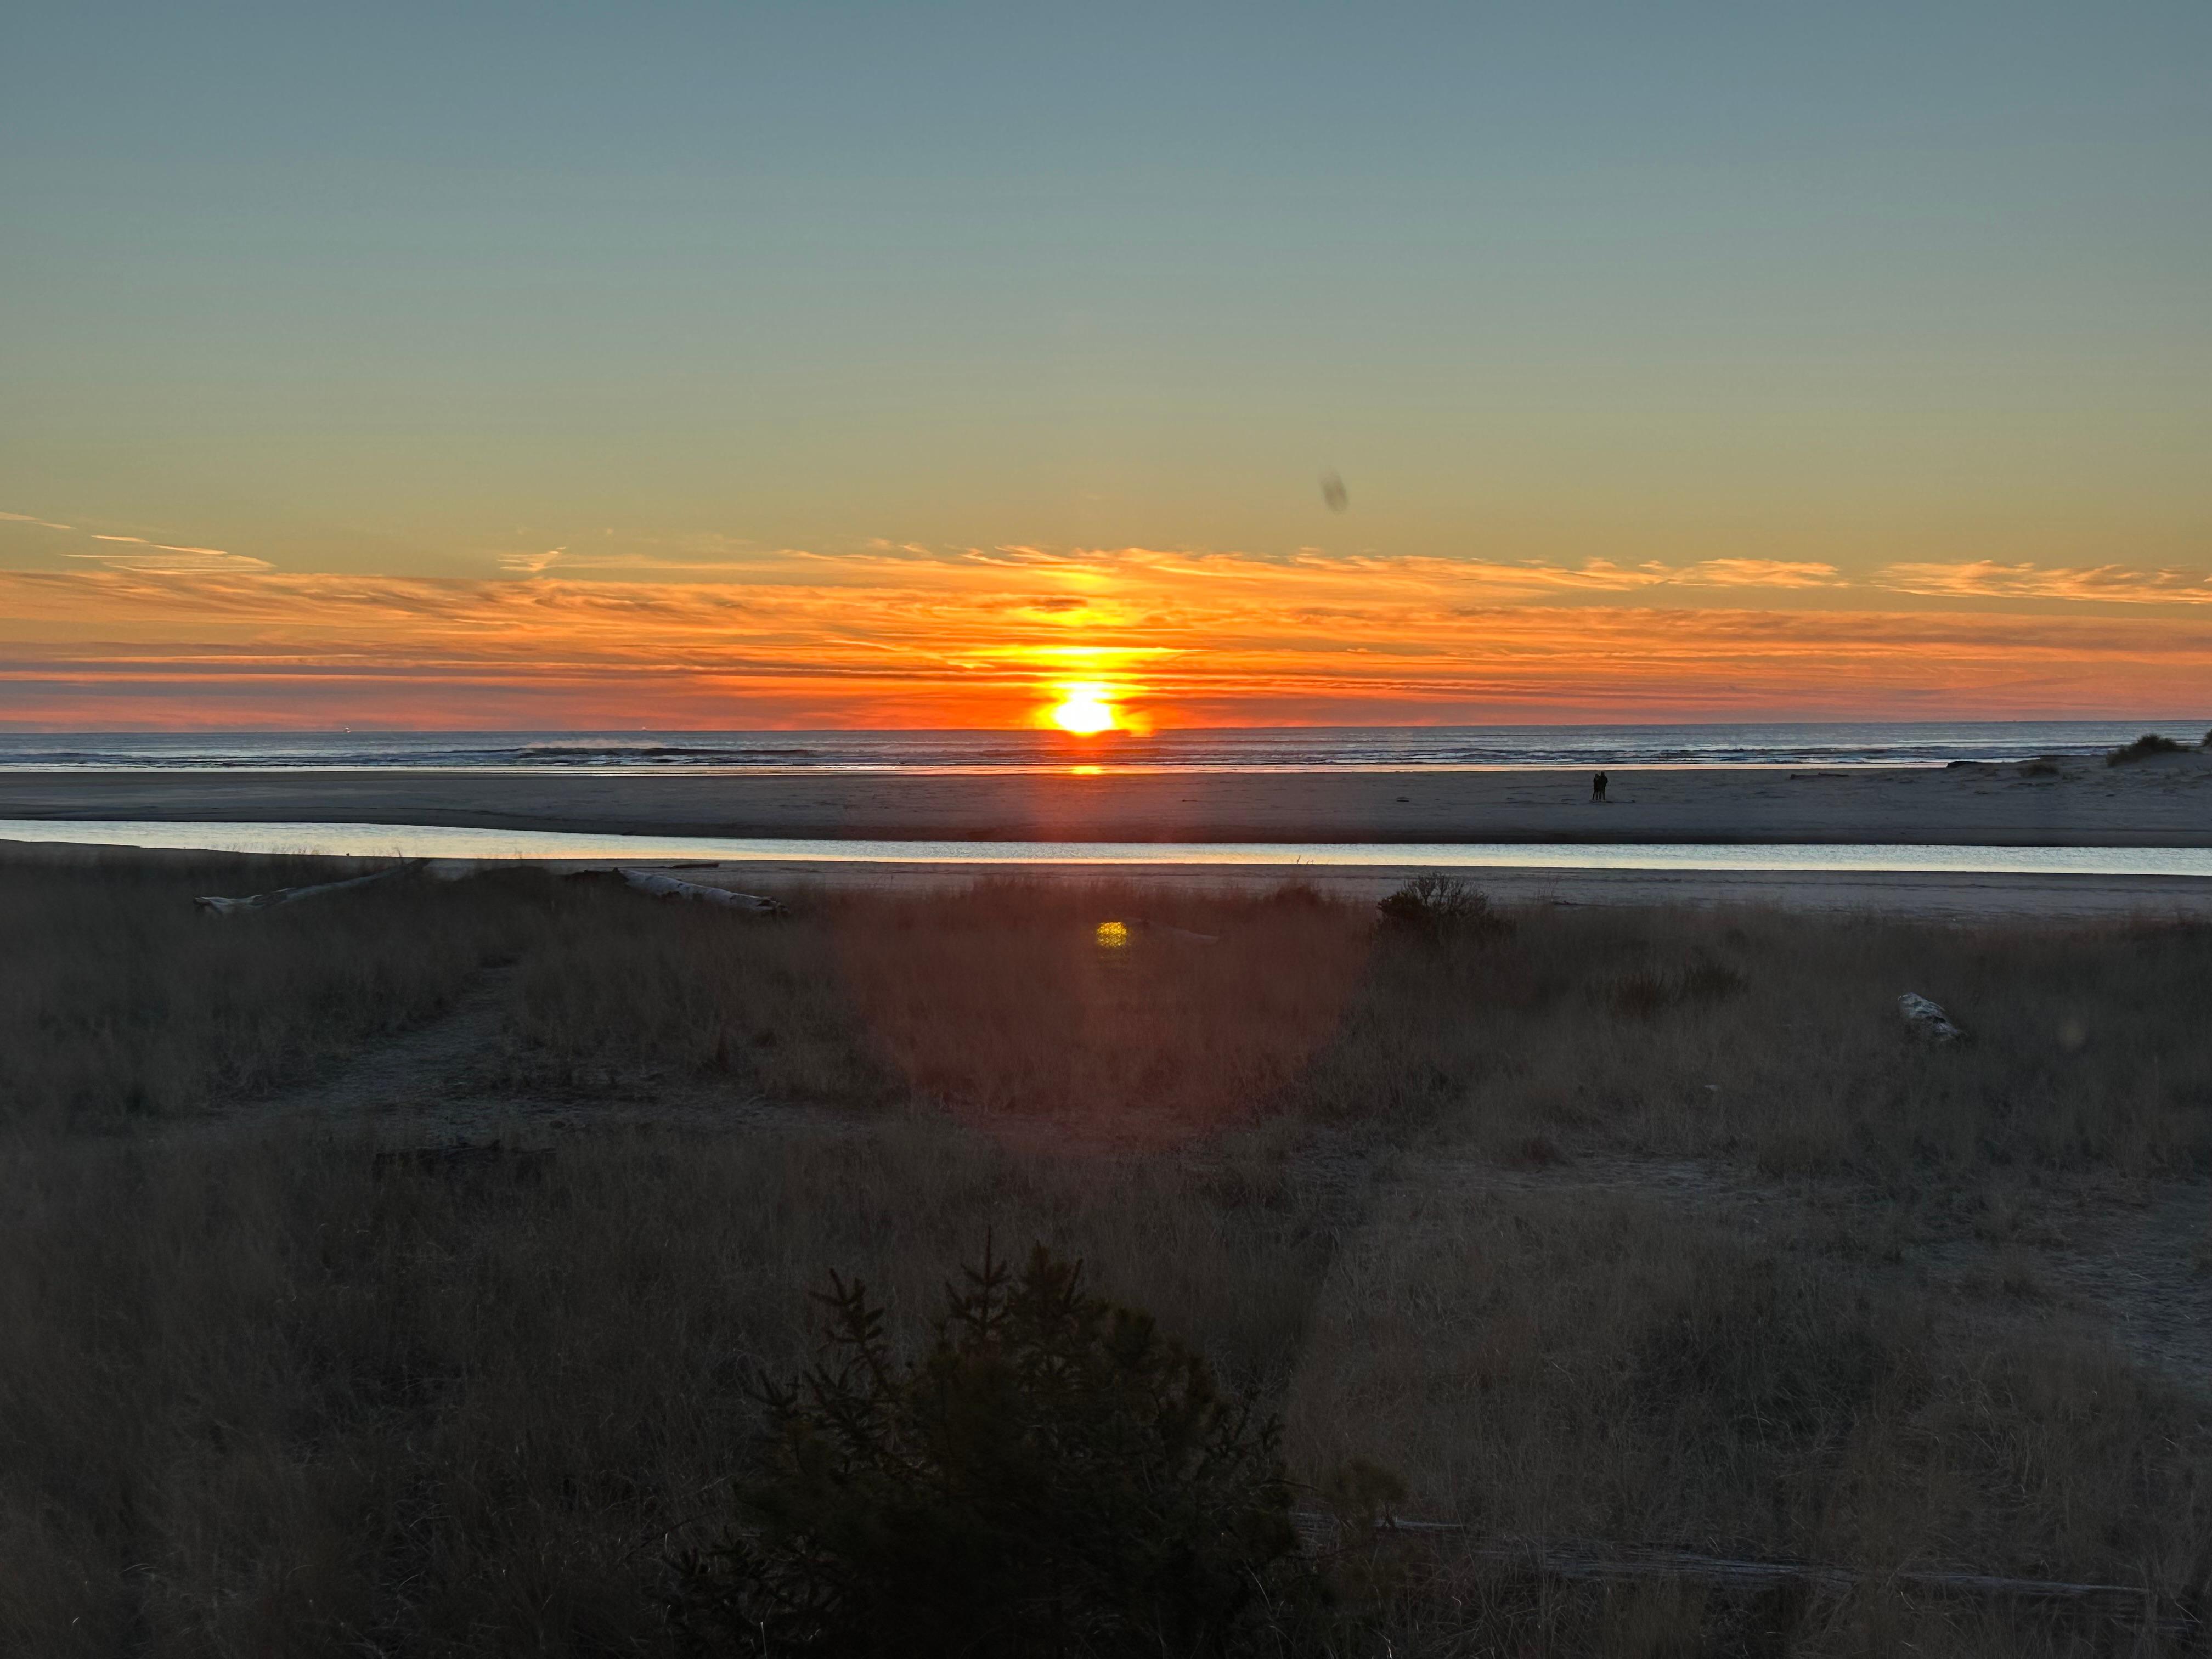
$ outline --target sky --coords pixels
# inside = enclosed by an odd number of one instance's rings
[[[2212,697],[2212,7],[2173,3],[1065,6],[642,3],[620,5],[16,5],[0,21],[0,724],[43,727],[1022,726],[1079,684],[1103,686],[1133,725],[2200,714]]]

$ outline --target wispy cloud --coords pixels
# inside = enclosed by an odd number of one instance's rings
[[[1796,590],[1845,586],[1850,585],[1835,567],[1827,563],[1738,558],[1722,558],[1702,561],[1679,568],[1667,580],[1678,586],[1722,588],[1766,588]]]
[[[1896,563],[1878,571],[1869,585],[1887,590],[1925,596],[1979,599],[2033,599],[2132,604],[2212,604],[2212,574],[2174,568],[2148,571],[2115,564],[2080,567],[2051,567],[1984,560],[1954,563]]]
[[[593,553],[556,550],[561,571],[565,574],[605,574],[706,578],[749,574],[763,568],[762,557],[694,556],[633,552]],[[544,568],[550,568],[554,560],[548,558]]]
[[[100,563],[111,568],[153,574],[183,574],[259,572],[273,568],[267,561],[218,549],[158,543],[137,536],[94,533],[92,540],[118,546],[67,554],[70,558]]]
[[[86,550],[64,551],[62,556],[115,569],[169,574],[203,574],[223,571],[243,572],[268,571],[273,568],[268,561],[216,548],[191,544],[163,543],[148,537],[117,532],[100,532],[15,512],[0,512],[0,522],[30,525],[50,531],[68,533],[73,539],[100,544]]]
[[[1834,565],[1727,557],[1675,565],[1654,561],[1629,565],[1596,557],[1575,564],[1535,560],[1514,562],[1367,555],[1333,556],[1305,547],[1289,556],[1270,558],[1236,553],[1193,552],[1127,548],[1039,556],[1029,550],[994,550],[1003,561],[1121,573],[1133,570],[1206,580],[1280,584],[1286,579],[1362,579],[1374,574],[1456,594],[1534,595],[1551,593],[1626,593],[1666,587],[1803,590],[1850,585]]]
[[[1678,566],[1650,561],[1629,566],[1599,558],[1575,565],[1535,561],[1516,562],[1437,561],[1450,579],[1471,582],[1500,592],[1626,592],[1670,586],[1677,587],[1797,590],[1848,586],[1846,579],[1832,564],[1720,557]]]

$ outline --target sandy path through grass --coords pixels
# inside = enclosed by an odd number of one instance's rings
[[[516,1086],[503,1081],[495,1063],[506,1039],[519,969],[502,964],[481,969],[446,1012],[325,1065],[313,1079],[270,1095],[173,1122],[156,1132],[166,1136],[236,1135],[304,1127],[421,1147],[497,1140],[512,1146],[543,1147],[589,1129],[659,1127],[695,1131],[781,1130],[851,1133],[860,1124],[856,1115],[668,1080],[653,1069],[637,1072],[624,1094],[614,1098]]]
[[[1413,1178],[1453,1191],[1471,1204],[1496,1193],[1633,1198],[1659,1203],[1700,1223],[1718,1222],[1771,1249],[1830,1253],[1849,1261],[1883,1283],[1955,1299],[1962,1316],[1986,1324],[2021,1327],[2077,1322],[2181,1386],[2212,1399],[2212,1180],[2198,1177],[2159,1181],[2096,1179],[2006,1188],[1968,1213],[1919,1205],[1902,1212],[1894,1194],[1844,1181],[1766,1181],[1717,1163],[1595,1153],[1559,1164],[1519,1168],[1448,1156],[1420,1167]]]

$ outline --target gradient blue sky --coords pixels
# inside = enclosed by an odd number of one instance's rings
[[[2039,572],[2194,575],[2212,562],[2212,5],[2162,4],[1315,7],[16,5],[0,21],[0,566],[87,575],[85,532],[218,550],[292,574],[528,580],[533,556],[597,550],[598,577],[744,580],[744,560],[782,550],[1171,550],[1218,556],[1614,565],[1825,564],[1834,582],[1723,594],[1729,605],[1866,609],[1865,584],[1894,566],[2001,567],[2017,590],[1882,598],[1876,610],[1973,605],[1993,616],[2101,604]],[[51,625],[33,643],[99,638],[112,599],[88,590],[81,626]],[[1352,512],[1328,514],[1316,481],[1333,468],[1351,485]],[[0,715],[39,718],[24,680]]]

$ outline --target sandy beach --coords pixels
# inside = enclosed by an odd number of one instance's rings
[[[2112,768],[2094,758],[2066,759],[2050,770],[2009,763],[1842,771],[1722,769],[1612,772],[1608,802],[1591,802],[1589,775],[1578,771],[1018,774],[786,773],[730,775],[487,771],[23,772],[0,774],[0,817],[413,823],[535,830],[785,837],[1232,842],[1825,842],[2016,846],[2212,846],[2212,755],[2192,750]]]

